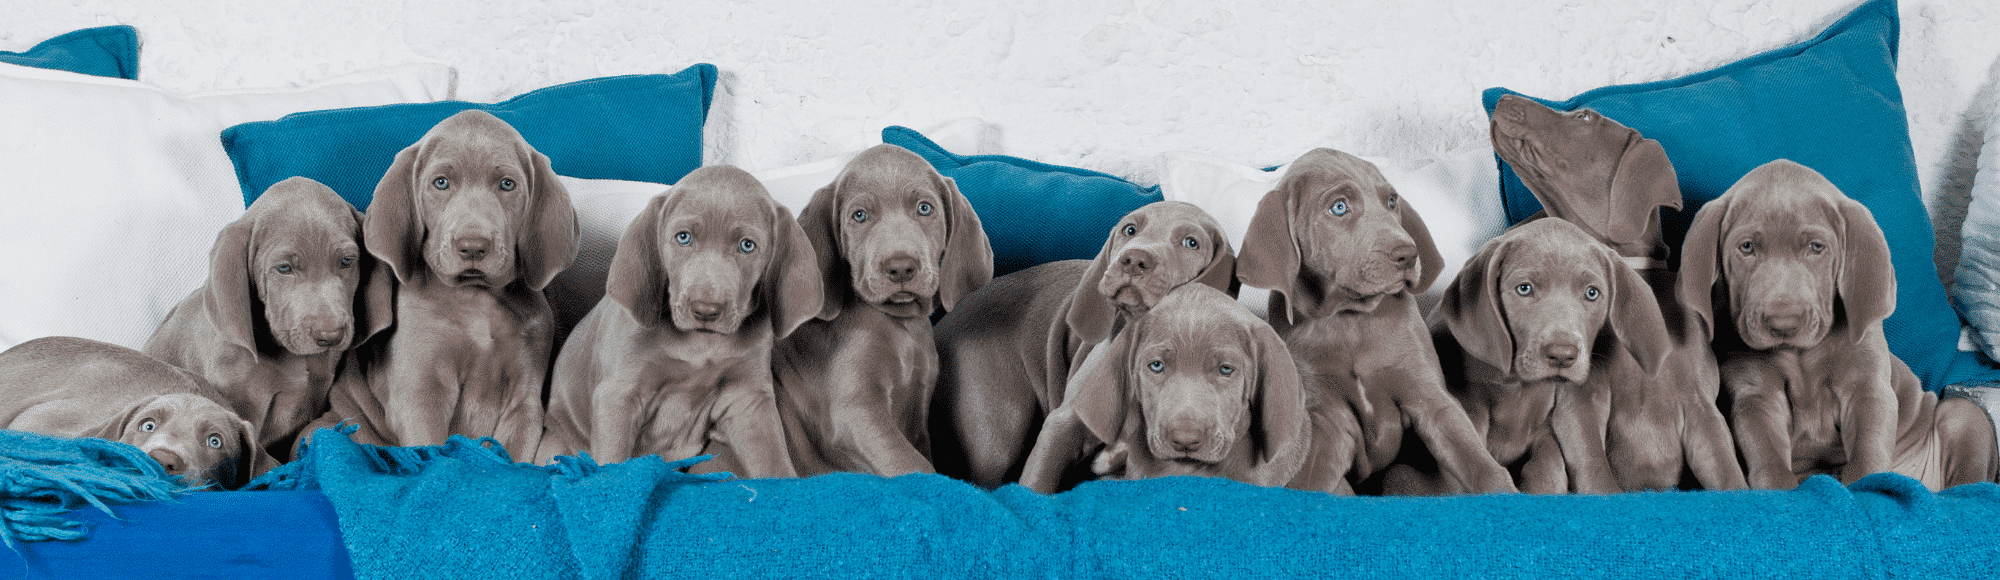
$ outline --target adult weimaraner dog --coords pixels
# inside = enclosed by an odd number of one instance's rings
[[[927,416],[939,364],[929,317],[936,308],[948,309],[992,279],[992,251],[977,215],[951,179],[941,176],[918,155],[892,145],[879,145],[856,155],[831,184],[817,191],[800,214],[799,223],[813,247],[824,282],[825,301],[815,320],[808,321],[774,347],[774,367],[779,411],[786,424],[789,450],[802,477],[839,470],[889,475],[935,471],[929,459]]]
[[[330,393],[331,412],[318,423],[357,422],[356,441],[401,446],[442,444],[450,434],[495,438],[516,457],[533,458],[543,431],[542,391],[552,349],[552,311],[540,290],[577,255],[579,229],[570,199],[544,155],[534,150],[510,125],[488,113],[474,110],[458,113],[437,124],[416,143],[399,152],[378,185],[363,224],[364,247],[392,268],[398,283],[393,326],[357,349]]]
[[[1344,481],[1337,478],[1312,478],[1301,472],[1309,454],[1318,454],[1307,409],[1308,396],[1292,357],[1274,330],[1228,294],[1204,284],[1184,284],[1167,293],[1147,315],[1133,320],[1108,342],[1089,353],[1066,384],[1067,396],[1047,419],[1022,472],[1021,484],[1042,493],[1061,491],[1061,477],[1080,461],[1095,457],[1092,468],[1098,476],[1128,479],[1181,475],[1224,477],[1259,485],[1331,490]]]
[[[0,427],[54,436],[102,438],[132,444],[161,465],[168,474],[178,476],[188,485],[238,487],[278,464],[258,443],[257,427],[218,402],[222,396],[191,373],[128,348],[80,338],[48,337],[27,342],[0,353]]]
[[[1717,404],[1721,382],[1709,334],[1677,296],[1676,273],[1667,266],[1668,245],[1661,234],[1660,207],[1680,208],[1683,204],[1675,171],[1659,143],[1589,109],[1563,113],[1511,94],[1500,99],[1491,119],[1491,138],[1497,154],[1509,163],[1545,208],[1545,215],[1569,221],[1615,251],[1647,281],[1673,342],[1664,370],[1645,380],[1613,384],[1612,407],[1607,436],[1607,453],[1623,490],[1677,489],[1688,476],[1705,489],[1743,489],[1746,485],[1728,426]]]
[[[393,323],[393,276],[384,264],[365,253],[360,245],[362,216],[331,189],[309,178],[293,177],[269,187],[237,221],[222,229],[212,250],[208,280],[173,309],[141,349],[146,354],[195,373],[217,389],[236,413],[256,426],[260,445],[275,456],[289,456],[299,430],[326,412],[328,393],[340,361],[347,350]]]
[[[1457,489],[1472,492],[1515,491],[1508,474],[1483,447],[1479,434],[1446,389],[1443,372],[1414,296],[1429,288],[1440,270],[1442,259],[1416,209],[1403,199],[1372,164],[1339,151],[1318,148],[1301,156],[1259,203],[1239,253],[1238,276],[1244,285],[1271,289],[1269,316],[1299,365],[1309,396],[1353,416],[1359,427],[1348,433],[1313,433],[1322,448],[1348,439],[1358,446],[1350,465],[1329,467],[1357,486],[1386,468],[1402,453],[1406,433],[1419,438]]]
[[[1236,287],[1234,254],[1218,223],[1194,204],[1162,200],[1128,213],[1113,227],[1095,260],[1066,260],[1041,265],[1000,277],[965,298],[935,326],[940,368],[931,426],[939,471],[992,489],[1016,479],[1047,413],[1062,403],[1065,382],[1093,347],[1110,336],[1116,324],[1145,315],[1169,290],[1194,281],[1234,294]]]
[[[624,232],[610,265],[605,296],[577,326],[555,361],[546,432],[535,461],[547,464],[555,455],[588,451],[596,461],[609,463],[648,453],[676,459],[711,453],[716,459],[694,466],[697,471],[728,471],[751,477],[788,477],[796,475],[776,406],[770,359],[773,343],[819,313],[824,303],[823,284],[814,252],[797,221],[752,175],[738,168],[721,164],[693,170],[670,190],[653,198]]]
[[[1614,384],[1643,380],[1659,368],[1671,345],[1656,302],[1644,281],[1611,250],[1572,223],[1554,218],[1525,222],[1481,246],[1449,286],[1432,318],[1438,354],[1446,359],[1453,389],[1495,460],[1517,474],[1521,490],[1532,493],[1609,493],[1621,490],[1606,453],[1606,429]]]
[[[1716,338],[1723,392],[1730,398],[1730,417],[1751,487],[1789,490],[1810,474],[1829,473],[1848,483],[1873,472],[1894,471],[1919,480],[1933,490],[1961,483],[1992,480],[1996,472],[1992,426],[1983,411],[1966,399],[1943,400],[1922,389],[1914,373],[1888,350],[1882,324],[1895,307],[1895,281],[1886,239],[1867,208],[1846,196],[1818,172],[1785,159],[1758,166],[1698,212],[1685,243],[1679,293]]]

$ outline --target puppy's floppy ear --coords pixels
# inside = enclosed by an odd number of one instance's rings
[[[355,298],[356,334],[350,345],[359,345],[392,325],[394,321],[394,298],[396,279],[393,271],[387,263],[367,253],[364,248],[361,257],[361,275]],[[365,223],[365,215],[359,211],[352,211],[357,224]]]
[[[670,322],[668,272],[661,260],[661,248],[658,230],[662,227],[661,220],[671,202],[678,200],[679,188],[653,196],[627,227],[615,249],[607,273],[605,295],[627,311],[644,327],[653,328]]]
[[[1837,274],[1837,293],[1850,326],[1879,323],[1894,311],[1896,298],[1896,281],[1885,236],[1867,207],[1841,194],[1837,201],[1837,210],[1843,221],[1840,242],[1845,248]],[[1866,334],[1854,331],[1851,335],[1857,342]]]
[[[1612,301],[1609,306],[1607,324],[1624,347],[1639,363],[1643,371],[1649,375],[1658,370],[1673,347],[1673,341],[1667,330],[1659,305],[1648,283],[1607,246],[1597,245],[1601,265],[1606,271],[1609,288],[1605,289]]]
[[[1284,343],[1270,326],[1259,321],[1251,326],[1252,350],[1257,359],[1253,388],[1249,394],[1249,407],[1253,414],[1252,431],[1261,461],[1255,469],[1257,483],[1266,486],[1282,486],[1291,481],[1305,463],[1310,443],[1310,426],[1306,408],[1307,403],[1303,383],[1294,360]]]
[[[1116,317],[1114,304],[1098,290],[1106,270],[1114,259],[1118,229],[1131,222],[1126,219],[1120,219],[1107,236],[1098,254],[1086,268],[1071,295],[1069,311],[1065,315],[1065,321],[1073,333],[1085,344],[1093,344],[1109,338]]]
[[[1658,208],[1663,206],[1678,210],[1682,208],[1683,204],[1676,173],[1663,148],[1656,140],[1643,138],[1635,130],[1629,137],[1610,184],[1609,207],[1605,209],[1604,233],[1617,241],[1635,240],[1644,235],[1651,224]]]
[[[1116,336],[1108,343],[1092,350],[1067,382],[1063,405],[1070,407],[1076,417],[1099,441],[1110,442],[1117,440],[1131,403],[1130,392],[1137,338],[1141,334],[1146,318],[1142,318]]]
[[[416,170],[421,153],[427,140],[421,140],[397,153],[390,168],[378,183],[363,220],[363,245],[368,252],[389,265],[399,282],[407,284],[417,276],[425,264],[421,244],[425,234],[425,226],[415,207]]]
[[[519,247],[518,261],[521,266],[521,279],[533,290],[539,291],[548,285],[554,277],[573,262],[580,246],[580,229],[570,196],[552,169],[550,159],[522,142],[518,145],[526,155],[530,169],[530,198],[522,235],[517,240]]]
[[[239,488],[281,463],[272,456],[258,443],[259,439],[256,427],[246,420],[238,419],[240,429],[237,434],[238,457],[235,458],[235,476],[232,481],[222,483],[230,489]]]
[[[1709,337],[1714,337],[1717,332],[1712,294],[1721,272],[1720,236],[1725,226],[1733,196],[1726,193],[1701,207],[1694,218],[1681,247],[1680,267],[1676,288],[1676,295],[1682,306],[1694,314]]]
[[[960,298],[977,290],[990,282],[993,276],[993,253],[988,238],[976,213],[968,200],[955,185],[955,180],[936,174],[933,170],[932,175],[947,205],[947,233],[945,247],[940,266],[939,306],[948,312]]]
[[[816,191],[798,217],[799,225],[812,249],[823,281],[822,286],[824,301],[816,317],[823,320],[832,320],[838,317],[844,304],[851,292],[851,273],[845,261],[841,258],[840,223],[836,220],[839,207],[839,193],[841,182],[846,176],[844,171],[834,182]]]
[[[1297,299],[1296,281],[1301,267],[1302,257],[1292,230],[1293,199],[1298,188],[1295,179],[1286,179],[1261,199],[1243,239],[1243,246],[1237,254],[1237,278],[1245,285],[1271,290],[1274,304],[1282,298]],[[1292,320],[1291,308],[1286,308],[1283,315],[1288,323]],[[1269,315],[1275,318],[1281,314],[1274,310]]]
[[[1442,318],[1447,328],[1466,354],[1491,364],[1509,374],[1513,373],[1514,343],[1499,302],[1497,276],[1513,241],[1505,236],[1487,242],[1469,259],[1445,291],[1434,315]]]
[[[257,318],[255,292],[251,275],[250,250],[253,239],[255,216],[248,214],[225,227],[219,234],[212,249],[209,276],[202,289],[204,311],[224,342],[249,350],[255,360],[258,355],[255,324]]]
[[[825,304],[824,282],[814,250],[799,223],[785,207],[772,203],[772,227],[775,239],[775,254],[764,273],[765,301],[772,310],[771,316],[775,338],[787,337],[802,324],[818,315]]]
[[[1235,254],[1220,226],[1203,211],[1200,223],[1208,238],[1208,247],[1211,251],[1211,258],[1193,281],[1221,290],[1232,298],[1239,295],[1240,283],[1237,277],[1237,262]]]
[[[1409,290],[1414,294],[1420,294],[1428,290],[1442,272],[1443,259],[1426,225],[1407,197],[1399,196],[1398,210],[1402,228],[1412,239],[1418,251],[1420,273],[1418,283]]]
[[[152,395],[144,398],[109,416],[101,423],[91,427],[78,434],[77,437],[84,437],[97,438],[115,441],[123,441],[126,434],[126,430],[132,421],[142,410],[151,406],[162,395]]]

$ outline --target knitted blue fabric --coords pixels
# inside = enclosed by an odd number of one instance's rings
[[[166,499],[186,490],[177,477],[169,476],[158,463],[133,446],[120,442],[89,438],[60,438],[13,430],[0,430],[0,516],[0,539],[12,549],[19,541],[76,540],[90,536],[87,527],[67,513],[87,505],[111,514],[109,505]]]

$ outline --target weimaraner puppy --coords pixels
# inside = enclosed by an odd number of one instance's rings
[[[751,477],[796,476],[776,407],[770,364],[773,343],[819,313],[825,301],[816,257],[797,221],[752,175],[738,168],[724,165],[697,168],[667,192],[653,198],[625,231],[610,265],[604,299],[581,321],[555,360],[546,432],[535,461],[547,464],[555,455],[588,451],[596,461],[608,463],[654,453],[674,460],[709,453],[717,458],[694,467],[698,470],[727,471]]]
[[[1453,389],[1495,460],[1517,474],[1520,490],[1532,493],[1610,493],[1622,490],[1607,458],[1605,437],[1613,384],[1643,380],[1659,368],[1671,344],[1654,297],[1638,274],[1579,227],[1561,219],[1541,219],[1521,224],[1481,246],[1449,286],[1432,318],[1438,353],[1447,360]]]
[[[1881,324],[1895,308],[1895,281],[1886,239],[1867,207],[1849,198],[1816,171],[1786,159],[1758,166],[1698,212],[1684,245],[1679,293],[1716,338],[1723,393],[1729,397],[1732,424],[1751,488],[1790,489],[1810,475],[1829,472],[1846,483],[1875,472],[1894,471],[1919,480],[1933,490],[1961,483],[1992,480],[1995,475],[1994,436],[1988,418],[1974,403],[1961,399],[1938,400],[1888,348]]]
[[[931,426],[939,471],[992,489],[1017,478],[1045,414],[1062,403],[1064,384],[1091,348],[1109,337],[1116,323],[1141,317],[1171,289],[1196,281],[1233,294],[1235,290],[1235,256],[1217,222],[1194,204],[1162,200],[1128,213],[1112,228],[1096,259],[1052,262],[1003,276],[963,298],[935,327],[940,368]]]
[[[824,282],[825,301],[817,316],[777,343],[773,357],[779,412],[785,422],[789,448],[799,475],[811,476],[836,470],[890,475],[935,471],[929,459],[927,416],[939,364],[929,316],[937,307],[947,310],[992,279],[992,252],[977,215],[951,179],[941,176],[918,155],[886,143],[864,151],[849,162],[833,183],[817,191],[800,214],[799,223],[813,247]]]
[[[398,282],[393,326],[356,350],[330,393],[331,412],[317,423],[328,425],[348,419],[358,424],[355,441],[400,446],[442,444],[450,434],[495,438],[515,456],[533,458],[543,432],[542,392],[552,349],[552,310],[540,290],[576,256],[579,232],[573,207],[546,156],[534,150],[511,126],[490,114],[477,110],[458,113],[440,122],[414,144],[398,153],[377,187],[363,223],[364,248],[392,268]]]
[[[1224,477],[1259,485],[1334,491],[1343,481],[1338,478],[1314,478],[1302,473],[1308,456],[1326,451],[1314,448],[1307,393],[1288,350],[1273,329],[1226,293],[1204,284],[1184,284],[1167,293],[1147,315],[1133,320],[1105,344],[1089,353],[1066,384],[1067,396],[1046,420],[1022,472],[1021,484],[1044,494],[1062,490],[1061,478],[1074,465],[1095,455],[1093,469],[1099,476],[1132,479],[1178,475]]]
[[[27,342],[0,353],[0,427],[54,436],[102,438],[132,444],[160,464],[168,474],[178,476],[188,485],[238,487],[278,464],[258,443],[257,427],[218,402],[221,395],[191,373],[125,347],[80,338],[48,337]]]
[[[1239,253],[1238,276],[1244,285],[1271,289],[1269,316],[1297,363],[1310,396],[1331,408],[1343,408],[1358,421],[1358,432],[1343,434],[1315,433],[1324,447],[1345,439],[1360,445],[1351,465],[1331,467],[1357,486],[1389,466],[1403,451],[1405,434],[1414,434],[1437,459],[1444,474],[1460,490],[1472,492],[1515,491],[1508,474],[1483,447],[1478,433],[1446,389],[1443,372],[1414,296],[1429,288],[1440,270],[1441,257],[1416,209],[1403,199],[1372,164],[1339,151],[1318,148],[1301,156],[1259,203]]]
[[[212,250],[208,281],[175,307],[142,348],[146,354],[194,373],[216,388],[236,413],[256,426],[260,445],[275,456],[289,456],[299,430],[326,412],[328,392],[341,358],[349,348],[388,327],[393,322],[393,276],[384,264],[365,253],[360,245],[362,216],[331,189],[309,178],[295,177],[270,186],[237,221],[222,229]]]
[[[1562,113],[1510,94],[1501,99],[1491,118],[1491,136],[1496,152],[1513,167],[1551,216],[1574,223],[1600,242],[1612,248],[1647,281],[1673,342],[1664,369],[1645,380],[1613,384],[1612,407],[1607,436],[1607,453],[1622,488],[1628,491],[1674,489],[1690,474],[1702,488],[1728,490],[1746,486],[1727,424],[1716,404],[1721,380],[1707,331],[1678,297],[1675,272],[1667,267],[1668,246],[1661,234],[1660,207],[1681,208],[1682,201],[1674,169],[1659,143],[1589,109]]]

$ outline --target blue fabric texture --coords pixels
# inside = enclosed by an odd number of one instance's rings
[[[60,438],[13,430],[0,430],[0,538],[8,547],[18,547],[18,542],[49,540],[74,540],[90,537],[90,528],[67,512],[88,506],[109,514],[109,505],[166,499],[187,490],[175,476],[169,476],[159,464],[137,448],[121,442],[90,438]]]
[[[93,531],[89,539],[81,541],[23,543],[14,551],[0,550],[0,578],[80,580],[279,578],[295,580],[355,578],[329,499],[317,491],[216,492],[191,493],[171,500],[120,506],[115,516],[87,509],[71,513]]]
[[[22,52],[0,52],[0,62],[29,67],[66,71],[97,76],[135,80],[139,72],[139,54],[140,46],[136,29],[128,25],[117,25],[76,30],[50,39]]]
[[[1056,260],[1094,258],[1118,220],[1136,208],[1163,199],[1159,186],[1144,187],[1108,174],[997,155],[961,156],[947,151],[912,129],[894,125],[882,131],[883,142],[903,147],[923,157],[942,175],[952,178],[979,216],[993,250],[995,276]]]
[[[1667,242],[1678,249],[1698,207],[1721,195],[1743,175],[1770,160],[1791,159],[1819,171],[1847,195],[1867,206],[1887,236],[1897,281],[1897,308],[1883,325],[1892,351],[1915,371],[1928,391],[1963,382],[2000,380],[2000,372],[1971,353],[1957,351],[1960,321],[1951,307],[1933,261],[1934,233],[1922,199],[1900,89],[1895,77],[1900,25],[1894,0],[1875,0],[1860,6],[1813,39],[1690,76],[1651,83],[1603,87],[1564,101],[1533,100],[1561,111],[1590,108],[1660,142],[1674,165],[1685,202],[1685,211],[1662,213]],[[1539,203],[1503,160],[1500,165],[1502,194],[1510,221],[1515,223],[1542,209]],[[1519,93],[1495,87],[1482,95],[1489,116],[1503,95]]]
[[[1254,486],[1218,479],[1179,477],[1127,482],[1093,482],[1051,497],[1014,485],[990,492],[943,476],[834,474],[807,479],[720,479],[677,472],[685,464],[649,457],[601,467],[581,457],[542,467],[513,464],[494,448],[461,437],[441,447],[389,449],[354,444],[339,432],[320,431],[302,462],[271,478],[281,487],[320,488],[333,504],[359,577],[420,578],[476,576],[617,578],[636,577],[931,578],[1121,577],[1468,577],[1513,578],[1800,577],[1955,577],[1990,573],[1990,546],[2000,545],[2000,486],[1976,483],[1934,494],[1901,474],[1877,474],[1845,487],[1822,475],[1792,491],[1676,492],[1584,496],[1491,495],[1438,498],[1348,497]]]
[[[221,139],[237,171],[246,206],[270,186],[293,176],[305,176],[326,184],[359,209],[367,207],[376,186],[398,152],[416,142],[438,122],[460,111],[482,109],[511,124],[536,150],[548,156],[556,173],[577,178],[673,183],[702,164],[702,133],[718,72],[712,64],[697,64],[672,75],[632,75],[592,79],[543,88],[493,105],[458,101],[390,105],[294,113],[273,121],[245,123],[223,131]]]

